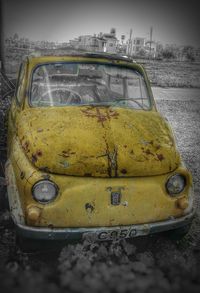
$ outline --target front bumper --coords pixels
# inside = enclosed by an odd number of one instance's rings
[[[190,224],[194,216],[194,210],[192,212],[182,217],[178,218],[173,218],[168,220],[151,223],[125,226],[105,227],[69,228],[51,228],[33,227],[20,224],[16,223],[17,232],[19,236],[21,236],[25,238],[41,240],[79,240],[83,239],[88,236],[92,236],[92,239],[97,240],[111,240],[125,238],[130,238],[147,235],[151,234],[165,231],[179,228]]]

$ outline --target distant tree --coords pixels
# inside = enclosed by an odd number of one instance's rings
[[[194,49],[193,48],[192,46],[184,46],[182,50],[184,54],[185,53],[186,53]]]
[[[175,56],[174,52],[168,49],[164,49],[162,52],[162,54],[163,58],[170,59],[174,59],[175,57]]]
[[[184,55],[185,55],[187,60],[191,61],[195,61],[195,59],[194,48],[191,46],[186,46],[182,49],[184,50],[182,51]]]
[[[137,53],[137,56],[140,57],[146,57],[147,54],[146,51],[142,48],[141,47]]]
[[[195,57],[193,52],[189,53],[188,52],[186,56],[188,60],[192,62],[195,61]]]

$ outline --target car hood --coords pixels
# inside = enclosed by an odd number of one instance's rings
[[[59,108],[33,108],[22,111],[18,119],[17,124],[18,134],[21,145],[28,158],[37,168],[46,172],[77,176],[108,177],[121,177],[157,175],[167,173],[177,168],[180,163],[180,157],[176,149],[174,139],[171,131],[166,121],[162,118],[160,114],[154,111],[142,111],[125,108],[84,106],[70,106]]]

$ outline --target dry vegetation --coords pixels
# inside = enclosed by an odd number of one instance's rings
[[[144,65],[147,71],[149,78],[151,81],[152,85],[162,87],[172,87],[195,88],[200,88],[200,63],[195,62],[161,61],[155,61],[152,60],[148,61],[144,61],[142,62]]]

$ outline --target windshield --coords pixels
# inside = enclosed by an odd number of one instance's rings
[[[101,64],[63,63],[53,63],[38,66],[33,73],[30,98],[31,105],[35,107],[60,106],[77,105],[75,106],[88,105],[102,105],[128,107],[138,109],[150,109],[150,100],[143,77],[138,71],[123,67]]]

